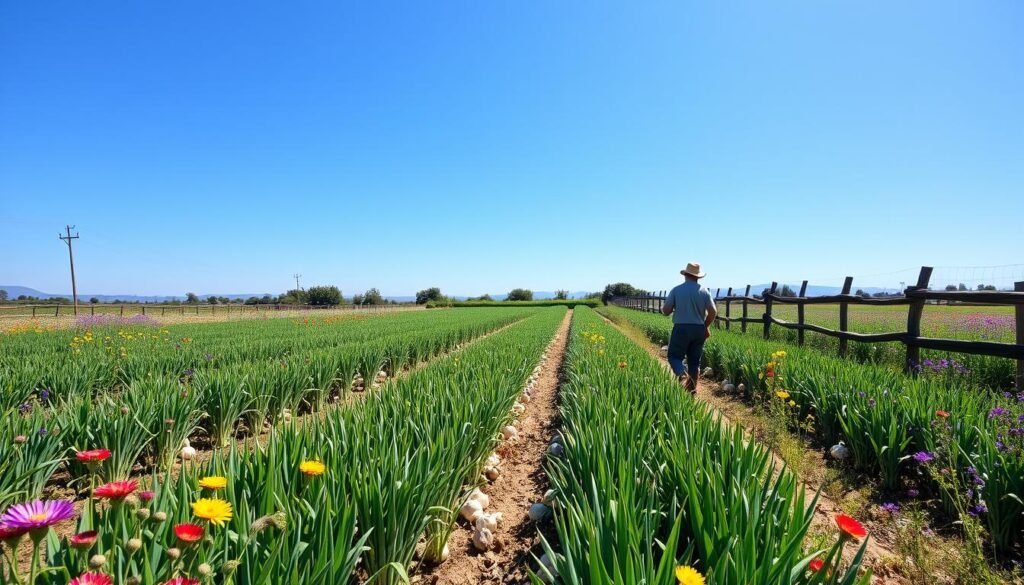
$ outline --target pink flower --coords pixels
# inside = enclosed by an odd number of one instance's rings
[[[112,585],[114,580],[108,575],[95,572],[86,572],[73,579],[69,583],[69,585]]]

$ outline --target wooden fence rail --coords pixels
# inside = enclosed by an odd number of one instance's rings
[[[99,314],[126,316],[126,310],[129,315],[180,315],[205,313],[214,314],[220,313],[227,314],[255,313],[273,311],[287,311],[339,309],[344,310],[378,311],[398,307],[398,305],[348,305],[329,306],[274,304],[148,304],[144,303],[122,304],[78,304],[78,314],[93,316]],[[32,305],[0,305],[0,316],[23,317],[51,316],[55,317],[73,315],[74,306],[70,304],[34,304]]]
[[[803,281],[798,296],[784,296],[778,293],[778,283],[773,282],[767,292],[759,297],[751,296],[749,284],[743,295],[734,295],[730,287],[722,297],[720,288],[715,291],[715,300],[720,309],[715,326],[729,329],[733,323],[739,323],[745,333],[748,324],[763,324],[763,338],[769,339],[772,325],[797,331],[799,345],[804,345],[807,331],[838,338],[840,356],[847,356],[849,341],[868,343],[901,342],[906,346],[906,370],[912,373],[918,370],[920,363],[920,349],[925,349],[1008,358],[1017,361],[1016,385],[1018,389],[1024,388],[1024,282],[1017,282],[1013,291],[933,291],[928,289],[933,268],[922,267],[916,284],[909,287],[899,297],[871,298],[850,294],[854,278],[847,277],[839,294],[813,297],[806,297],[807,281]],[[1015,307],[1016,331],[1016,343],[1010,343],[934,338],[921,336],[921,320],[925,306],[929,302],[956,302]],[[869,305],[908,305],[907,324],[905,331],[866,334],[849,331],[849,308],[850,304]],[[839,308],[839,328],[835,330],[805,322],[805,305],[837,304]],[[660,313],[665,297],[665,290],[658,294],[626,297],[613,297],[610,303],[632,309]],[[797,322],[786,321],[773,316],[773,305],[777,304],[797,304]],[[763,305],[764,311],[760,317],[748,317],[748,309],[750,304]],[[732,306],[735,302],[741,305],[741,317],[732,317]]]

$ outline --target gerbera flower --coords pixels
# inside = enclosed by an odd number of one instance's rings
[[[679,584],[680,585],[705,585],[705,580],[702,574],[690,566],[678,565],[675,570],[675,575]]]
[[[322,462],[315,460],[310,460],[308,461],[303,461],[299,466],[300,472],[307,476],[312,477],[323,475],[325,472],[325,466]]]
[[[138,487],[138,480],[130,480],[128,481],[115,481],[96,488],[94,491],[95,496],[119,500],[124,498],[136,491]]]
[[[213,525],[218,526],[232,519],[232,509],[231,504],[224,500],[213,498],[202,498],[192,504],[193,514],[198,517],[209,521]]]
[[[189,544],[197,542],[202,538],[204,530],[203,527],[195,524],[185,523],[187,524],[177,524],[174,528],[174,532],[177,538],[184,543]]]
[[[178,576],[162,583],[161,585],[200,585],[200,580],[191,578],[184,576]]]
[[[101,462],[107,459],[111,456],[111,452],[107,449],[93,449],[95,450],[79,451],[75,454],[78,461],[85,463],[96,463]]]
[[[69,583],[69,585],[112,585],[114,580],[108,575],[96,572],[86,572],[73,579]]]
[[[13,505],[0,518],[0,525],[10,529],[26,531],[34,531],[43,529],[74,516],[74,509],[70,502],[59,500],[51,500],[45,501],[37,500],[32,502]]]
[[[88,549],[95,543],[98,537],[97,531],[92,530],[90,531],[86,531],[75,534],[69,537],[68,542],[72,546],[79,549]]]
[[[842,534],[846,537],[854,539],[859,539],[866,536],[867,532],[863,525],[853,518],[844,514],[838,514],[836,517],[836,522]]]
[[[26,530],[5,525],[0,524],[0,541],[14,540],[23,536],[26,532]]]
[[[220,476],[209,476],[199,479],[198,485],[202,488],[214,491],[226,488],[228,481],[226,477]]]

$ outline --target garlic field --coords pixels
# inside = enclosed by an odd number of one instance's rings
[[[827,540],[809,538],[816,498],[761,445],[723,423],[710,407],[684,393],[658,360],[587,307],[553,307],[448,309],[340,318],[256,320],[160,327],[128,324],[67,331],[20,331],[0,336],[0,402],[7,421],[0,430],[0,583],[62,585],[129,583],[150,585],[320,583],[499,582],[481,574],[447,582],[440,567],[460,562],[474,571],[505,546],[521,569],[500,582],[591,584],[871,583],[871,572],[861,564],[868,537],[858,520],[841,514],[831,519]],[[519,432],[538,411],[530,399],[541,372],[559,372],[557,434],[543,439],[538,467],[517,472],[543,477],[548,485],[512,517],[495,512],[496,482],[511,470],[519,449],[538,448]],[[713,344],[708,355],[716,367],[738,378],[744,365]],[[817,394],[806,394],[800,404],[827,411]],[[554,355],[553,340],[568,330],[568,348]],[[856,460],[865,447],[849,440]]]

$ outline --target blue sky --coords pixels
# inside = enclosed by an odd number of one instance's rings
[[[337,283],[347,294],[373,286],[395,296],[435,285],[450,293],[500,292],[515,288],[588,290],[620,279],[651,288],[670,288],[686,259],[702,260],[714,284],[865,276],[929,264],[968,266],[1023,263],[1024,177],[1024,4],[1017,2],[381,2],[150,2],[21,2],[0,3],[0,281],[57,293],[69,291],[65,248],[56,235],[66,222],[79,226],[76,261],[80,290],[89,293],[279,292],[289,287],[297,270],[306,284]]]

